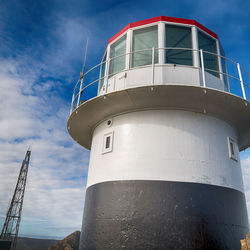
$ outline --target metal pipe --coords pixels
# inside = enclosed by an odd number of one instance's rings
[[[204,50],[200,49],[201,64],[202,74],[203,83],[203,87],[206,87],[205,73],[204,66],[204,64],[203,51]]]
[[[105,90],[104,90],[106,95],[108,87],[109,72],[110,64],[112,59],[109,58],[107,62],[107,69],[106,67],[107,72],[107,76]]]
[[[70,116],[73,110],[74,97],[74,93],[73,92],[72,99],[70,112]]]
[[[152,51],[152,85],[154,85],[154,55],[155,49],[153,46]]]
[[[83,77],[82,77],[80,86],[79,90],[77,104],[77,108],[79,106],[81,94],[83,82]]]
[[[228,74],[226,61],[224,58],[225,62],[225,74],[223,74],[223,77],[226,77],[227,86],[227,90],[230,94],[230,89],[229,76],[228,78],[229,75]]]
[[[244,85],[241,72],[239,63],[237,63],[238,72],[241,85],[242,92],[244,100],[245,99],[246,101],[246,96],[245,92]]]

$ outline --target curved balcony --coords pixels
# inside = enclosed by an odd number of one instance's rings
[[[105,95],[112,92],[135,87],[145,86],[149,86],[153,87],[157,85],[182,85],[199,86],[205,88],[209,88],[216,89],[220,91],[227,92],[240,97],[246,100],[250,100],[250,88],[248,84],[250,75],[239,63],[235,62],[230,59],[220,55],[206,51],[182,48],[171,48],[145,49],[123,54],[109,59],[100,63],[84,73],[75,85],[73,93],[70,114],[82,103],[97,96]],[[175,54],[181,55],[185,53],[192,53],[193,58],[198,58],[200,67],[189,65],[172,63],[155,63],[155,56],[161,51],[160,55],[167,53],[174,50]],[[130,64],[127,69],[120,70],[110,73],[109,67],[120,58],[128,58]],[[144,61],[138,66],[133,66],[131,58],[144,53]],[[215,70],[210,67],[211,61],[219,60],[219,70]]]

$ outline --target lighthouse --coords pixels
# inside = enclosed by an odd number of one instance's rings
[[[100,64],[85,72],[74,88],[70,115],[67,125],[69,133],[75,141],[90,151],[90,158],[80,244],[80,250],[87,249],[109,250],[114,249],[184,249],[240,249],[240,241],[249,232],[249,228],[239,152],[250,146],[250,105],[247,94],[247,83],[243,76],[245,71],[240,64],[226,57],[217,34],[194,20],[161,16],[128,24],[109,40]]]

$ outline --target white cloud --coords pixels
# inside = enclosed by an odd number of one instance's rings
[[[39,73],[36,78],[31,69],[23,70],[21,74],[16,70],[21,66],[19,61],[12,60],[0,60],[0,149],[0,207],[1,221],[7,210],[9,200],[12,196],[21,164],[28,146],[32,146],[31,159],[25,196],[22,221],[20,229],[20,234],[45,235],[56,235],[56,231],[52,228],[57,227],[66,228],[57,235],[64,236],[76,229],[80,229],[81,223],[85,190],[84,185],[86,178],[89,153],[74,142],[67,133],[66,124],[70,106],[65,100],[61,98],[58,92],[51,90],[53,83],[49,81],[42,84],[38,81]]]

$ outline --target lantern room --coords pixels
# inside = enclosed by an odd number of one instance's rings
[[[133,88],[138,86],[175,84],[182,85],[204,86],[224,91],[228,91],[228,81],[226,75],[227,71],[222,47],[215,33],[193,20],[162,16],[157,17],[133,23],[128,25],[109,40],[108,45],[103,57],[100,78],[98,95],[127,88]]]

